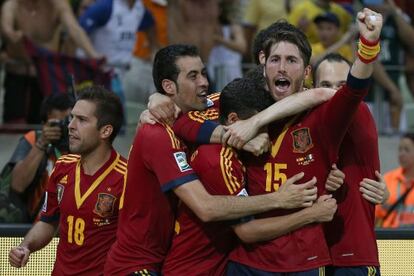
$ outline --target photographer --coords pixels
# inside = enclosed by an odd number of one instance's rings
[[[32,130],[25,134],[20,140],[9,162],[14,167],[12,172],[10,197],[12,202],[20,208],[24,215],[23,223],[30,223],[36,220],[42,201],[43,196],[49,176],[56,160],[62,153],[66,153],[68,145],[67,128],[68,117],[75,101],[67,94],[52,95],[45,99],[42,105],[40,114],[43,126],[41,131]]]

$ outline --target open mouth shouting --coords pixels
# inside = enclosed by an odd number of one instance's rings
[[[289,93],[291,85],[291,80],[285,77],[278,77],[274,80],[273,91],[273,92],[277,98],[278,99],[280,99],[282,97],[289,95]]]

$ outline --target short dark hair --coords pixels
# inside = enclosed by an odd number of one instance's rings
[[[253,42],[252,51],[253,60],[254,60],[256,64],[260,64],[259,55],[259,53],[265,49],[266,42],[273,38],[277,38],[277,33],[281,31],[292,31],[297,28],[294,25],[290,24],[284,19],[280,19],[259,32],[255,37]]]
[[[312,56],[312,50],[308,40],[305,34],[297,28],[288,22],[279,21],[274,24],[279,25],[280,30],[276,33],[269,39],[265,42],[264,49],[266,60],[268,59],[272,46],[280,42],[288,42],[293,44],[297,46],[305,66],[309,65],[311,54]]]
[[[124,118],[123,106],[118,96],[114,93],[106,89],[102,86],[92,85],[94,86],[87,87],[79,91],[78,94],[77,100],[84,100],[92,102],[96,105],[95,115],[97,118],[97,128],[99,129],[106,125],[110,125],[114,128],[109,140],[111,144],[119,132],[123,122]]]
[[[176,62],[178,58],[187,56],[194,57],[199,56],[198,50],[195,46],[191,45],[177,44],[173,44],[175,45],[170,45],[161,49],[156,53],[153,64],[153,68],[152,72],[154,84],[158,92],[164,94],[166,93],[162,87],[162,82],[165,78],[173,81],[176,83],[179,72]]]
[[[252,116],[256,113],[261,111],[266,107],[265,100],[265,94],[268,94],[261,89],[255,84],[253,80],[245,78],[239,78],[232,81],[224,87],[220,95],[220,124],[226,124],[229,113],[235,112],[240,119],[246,119]]]
[[[343,62],[347,63],[350,67],[352,66],[351,62],[344,57],[338,53],[331,53],[327,55],[326,55],[315,64],[312,69],[313,73],[313,83],[316,84],[316,77],[317,71],[321,63],[325,61],[332,62],[339,62],[339,63]]]
[[[74,107],[75,99],[67,93],[55,93],[57,94],[52,94],[45,98],[42,103],[40,111],[40,117],[42,122],[44,123],[48,121],[48,117],[49,113],[53,110],[65,111]]]

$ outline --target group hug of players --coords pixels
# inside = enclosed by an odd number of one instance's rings
[[[52,275],[319,275],[380,275],[374,225],[374,208],[384,195],[383,186],[377,181],[379,166],[377,135],[374,122],[366,105],[361,102],[368,90],[373,63],[380,52],[379,37],[383,22],[381,15],[365,8],[356,16],[360,34],[357,57],[352,66],[334,54],[319,64],[313,79],[326,77],[333,82],[336,77],[342,86],[337,90],[318,88],[303,91],[304,78],[312,73],[309,64],[311,49],[305,35],[287,22],[276,22],[259,34],[256,40],[260,45],[258,60],[263,64],[245,77],[229,83],[222,92],[208,96],[208,82],[205,68],[195,47],[187,45],[170,45],[158,51],[153,64],[153,79],[158,92],[151,98],[150,111],[143,114],[127,160],[113,149],[112,144],[123,122],[122,104],[114,94],[96,85],[80,91],[68,126],[70,154],[62,156],[56,163],[50,178],[40,219],[31,229],[20,245],[10,249],[9,262],[14,267],[26,266],[30,254],[46,246],[59,230],[59,241]],[[181,111],[176,119],[176,106]]]

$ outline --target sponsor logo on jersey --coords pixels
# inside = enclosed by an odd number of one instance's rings
[[[95,205],[94,213],[102,217],[108,217],[112,215],[113,214],[116,197],[110,194],[104,193],[99,193],[98,196],[97,201]]]
[[[314,161],[313,155],[312,154],[308,154],[308,155],[296,158],[296,163],[297,161],[298,165],[307,165]]]
[[[183,172],[188,171],[192,169],[188,163],[187,160],[185,152],[175,152],[174,155],[175,160],[181,172]]]
[[[309,128],[301,128],[293,131],[291,133],[293,140],[293,152],[298,153],[304,153],[306,152],[313,147],[312,139],[311,137]]]
[[[63,185],[59,184],[57,184],[57,200],[59,205],[61,201],[62,200],[65,187]]]

